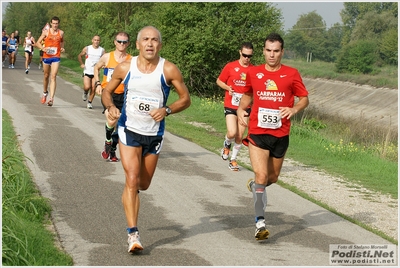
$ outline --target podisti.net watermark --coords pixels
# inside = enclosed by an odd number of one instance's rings
[[[397,266],[397,249],[396,245],[392,244],[329,244],[329,261],[330,265],[334,265],[343,266],[347,265],[364,266],[378,265],[385,266]]]

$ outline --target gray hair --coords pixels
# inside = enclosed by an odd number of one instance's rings
[[[153,26],[146,26],[142,28],[138,33],[137,37],[137,41],[140,40],[140,37],[143,30],[150,28],[156,30],[158,32],[159,38],[160,43],[162,43],[162,39],[160,31],[155,27]]]

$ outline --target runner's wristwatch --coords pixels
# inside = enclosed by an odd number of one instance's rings
[[[166,114],[166,116],[170,115],[172,113],[171,109],[167,106],[165,106]]]

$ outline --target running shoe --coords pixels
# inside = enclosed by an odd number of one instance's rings
[[[229,164],[229,168],[233,171],[239,171],[239,167],[235,159],[231,159],[230,163]]]
[[[11,68],[11,64],[10,64],[8,68]]]
[[[27,75],[29,73],[29,69],[26,69],[25,72]]]
[[[266,229],[265,220],[266,219],[261,219],[257,221],[256,226],[255,236],[256,240],[263,240],[268,239],[269,233],[270,232]]]
[[[83,101],[87,101],[88,93],[86,92],[84,92],[82,96]]]
[[[50,98],[47,104],[47,105],[51,107],[52,105],[53,107],[53,100],[54,99]]]
[[[111,147],[112,142],[105,141],[104,149],[101,154],[103,158],[104,159],[108,159],[110,155]]]
[[[45,94],[44,92],[41,98],[41,102],[43,105],[46,101],[48,93],[46,92]]]
[[[93,108],[92,104],[88,102],[87,105],[88,110],[89,109],[93,109]]]
[[[112,162],[118,162],[119,160],[116,155],[116,152],[115,151],[111,151],[109,157],[109,161]]]
[[[251,193],[252,191],[252,186],[255,182],[253,178],[250,178],[247,183],[247,188]]]
[[[131,252],[143,250],[143,247],[140,241],[140,239],[139,232],[135,232],[128,235],[128,253],[132,253]]]
[[[231,146],[231,144],[229,145],[226,144],[224,140],[224,147],[221,151],[221,156],[223,160],[227,160],[229,157],[230,150]]]
[[[11,66],[12,70],[13,69],[15,68],[13,63]]]

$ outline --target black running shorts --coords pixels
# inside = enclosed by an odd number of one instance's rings
[[[230,108],[226,107],[224,107],[224,112],[225,118],[228,114],[232,114],[236,116],[237,116],[237,109]],[[251,111],[251,108],[247,108],[249,109],[246,109],[246,111],[249,115]]]
[[[270,151],[270,155],[276,158],[280,158],[284,157],[286,152],[289,145],[289,136],[280,137],[280,138],[267,134],[260,134],[258,135],[254,134],[250,134],[244,139],[243,140],[243,144],[247,146],[249,142],[255,146],[265,150],[269,150]]]
[[[144,156],[149,153],[152,154],[159,154],[161,150],[163,143],[163,136],[147,136],[136,133],[129,130],[128,129],[121,126],[118,126],[118,132],[119,138],[122,143],[127,146],[138,147],[142,147],[142,156]]]

